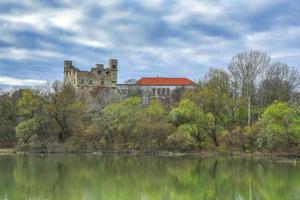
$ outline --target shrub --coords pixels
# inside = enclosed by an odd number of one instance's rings
[[[261,117],[260,122],[261,126],[258,141],[258,148],[261,149],[266,148],[272,150],[276,146],[277,148],[281,147],[285,147],[289,148],[298,144],[300,139],[300,118],[298,113],[290,106],[285,102],[280,102],[276,101],[266,108]]]
[[[18,146],[23,150],[33,145],[35,140],[37,137],[38,124],[34,118],[27,120],[19,123],[17,127],[16,128],[16,134],[18,141]]]
[[[195,149],[195,147],[196,141],[190,135],[182,133],[178,131],[168,137],[166,143],[167,149],[169,150],[186,151],[190,150]]]

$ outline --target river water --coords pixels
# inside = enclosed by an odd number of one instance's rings
[[[199,199],[208,200],[293,200],[300,200],[300,166],[294,163],[281,162],[264,159],[212,157],[186,156],[177,157],[155,156],[114,156],[110,155],[104,156],[83,154],[79,155],[68,154],[64,155],[0,155],[0,199],[12,199],[21,200],[25,199],[42,200],[97,200],[195,200]]]

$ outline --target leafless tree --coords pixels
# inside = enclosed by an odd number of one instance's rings
[[[240,92],[242,96],[247,98],[248,104],[247,108],[248,112],[248,125],[252,124],[251,123],[251,99],[255,85],[255,81],[262,75],[265,70],[269,67],[271,59],[269,55],[265,53],[258,51],[248,51],[239,53],[234,56],[231,61],[228,68],[234,80],[237,84],[239,88]]]
[[[136,85],[137,80],[135,79],[129,79],[125,81],[124,80],[124,84],[119,84],[118,86],[118,90],[120,94],[126,98],[126,97],[135,96],[141,96],[141,92],[142,92],[139,87],[140,86]]]
[[[290,67],[286,64],[285,63],[275,62],[267,69],[262,80],[261,81],[258,94],[259,94],[259,102],[262,107],[271,103],[275,100],[284,101],[289,101],[291,98],[294,92],[300,84],[300,72],[295,68]]]

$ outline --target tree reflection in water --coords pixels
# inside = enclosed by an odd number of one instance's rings
[[[206,158],[193,156],[175,157],[151,156],[105,156],[83,155],[48,155],[44,156],[32,155],[7,155],[0,157],[0,199],[51,199],[60,200],[93,199],[114,200],[118,199],[127,200],[143,199],[148,200],[176,200],[189,200],[202,199],[209,200],[256,199],[285,200],[300,199],[300,167],[287,163],[281,163],[273,162],[267,159],[233,158]]]

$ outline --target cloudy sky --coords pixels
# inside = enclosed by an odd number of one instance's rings
[[[194,80],[203,77],[210,67],[219,67],[226,68],[232,56],[237,52],[248,50],[260,50],[270,53],[273,59],[282,61],[299,68],[300,64],[300,0],[164,0],[84,0],[0,0],[0,88],[16,85],[32,85],[39,84],[46,80],[50,81],[63,79],[63,60],[72,60],[76,67],[87,70],[96,63],[107,63],[109,58],[117,58],[119,62],[119,83],[130,78],[138,78],[142,76],[153,76],[188,77]]]

